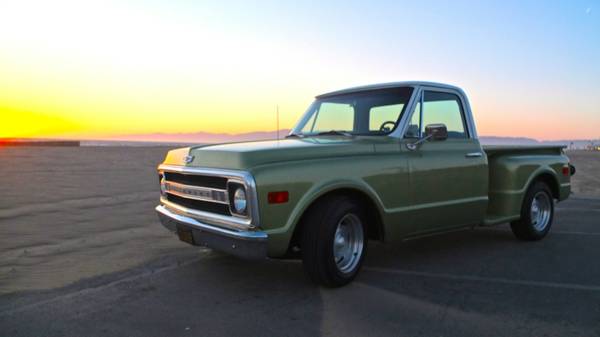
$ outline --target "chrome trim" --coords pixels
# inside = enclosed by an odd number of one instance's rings
[[[230,200],[231,198],[229,194],[230,183],[238,183],[238,181],[233,180],[228,180],[227,183],[227,197],[228,203],[230,210],[231,215],[235,217],[242,218],[247,218],[250,211],[249,204],[246,205],[246,214],[241,214],[235,211],[235,207]],[[248,191],[244,184],[241,185],[244,186],[246,194],[247,201],[248,203]],[[235,191],[232,192],[235,193]]]
[[[467,96],[463,90],[455,86],[439,83],[420,81],[411,81],[407,82],[401,82],[385,83],[346,89],[332,92],[317,96],[316,99],[332,95],[358,92],[368,90],[376,90],[389,88],[410,87],[414,88],[412,96],[407,103],[406,109],[402,115],[395,130],[387,136],[403,139],[408,125],[408,124],[423,90],[430,90],[451,93],[457,95],[461,101],[467,130],[470,139],[478,139],[477,131],[473,117],[473,112]],[[299,128],[311,117],[309,113],[311,111],[312,103],[306,110],[298,122],[289,134],[300,132]]]
[[[268,236],[267,234],[261,231],[235,231],[209,225],[192,218],[180,215],[170,211],[167,207],[160,205],[155,208],[157,212],[174,220],[185,224],[193,228],[237,239],[246,240],[262,241],[267,240]],[[169,228],[171,230],[175,230],[170,228]]]
[[[308,107],[305,111],[302,116],[290,131],[288,135],[296,134],[300,134],[302,130],[302,128],[301,127],[305,125],[311,117],[312,115],[311,111],[316,101],[313,101]]]
[[[175,213],[189,217],[214,225],[237,230],[243,230],[255,228],[248,218],[235,217],[214,213],[192,209],[185,207],[167,200],[166,198],[160,197],[160,203]]]
[[[463,90],[457,87],[448,87],[433,85],[423,85],[421,87],[422,91],[428,91],[443,92],[452,94],[457,95],[461,102],[463,111],[466,130],[468,134],[468,139],[478,139],[478,137],[472,112],[469,102],[466,95]]]
[[[363,225],[359,218],[355,214],[347,213],[337,224],[333,242],[333,256],[338,270],[343,273],[349,273],[354,272],[361,259],[364,249],[364,240]]]
[[[194,158],[194,156],[192,155],[188,155],[184,157],[184,162],[188,164],[192,162]]]
[[[316,96],[317,99],[333,95],[358,92],[368,90],[376,90],[389,88],[406,87],[411,87],[414,89],[412,95],[409,100],[406,108],[395,130],[387,136],[403,139],[408,125],[416,106],[417,100],[420,97],[423,90],[429,90],[445,92],[456,94],[461,101],[463,109],[467,131],[470,139],[478,139],[476,127],[470,103],[464,91],[460,88],[455,86],[439,83],[423,81],[408,81],[404,82],[394,82],[363,86],[335,91]],[[300,133],[300,126],[305,124],[311,116],[309,113],[311,111],[312,103],[289,133],[291,134]]]
[[[472,153],[468,153],[464,156],[468,158],[474,158],[481,157],[484,155],[480,152],[470,152]]]
[[[165,188],[165,192],[189,199],[205,201],[217,203],[225,204],[229,205],[228,195],[227,190],[204,187],[182,184],[166,180],[164,181]],[[223,193],[224,200],[214,199],[214,192]],[[211,197],[187,193],[186,190],[191,191],[196,191],[200,193],[207,193]],[[171,188],[180,189],[178,190],[174,190]]]
[[[408,127],[409,122],[414,110],[419,102],[420,90],[418,86],[412,86],[413,90],[412,94],[402,115],[399,120],[398,125],[393,132],[391,132],[388,136],[396,138],[403,138],[405,132]]]
[[[478,136],[471,108],[465,93],[460,88],[433,83],[425,83],[416,86],[412,95],[422,100],[424,90],[425,91],[430,91],[450,93],[458,96],[461,103],[464,116],[466,130],[470,139],[478,139]],[[415,103],[416,99],[411,98],[412,105],[407,108],[411,108],[407,111],[401,120],[401,123],[397,129],[390,135],[399,138],[404,138],[405,133],[409,122],[412,117],[417,104]]]
[[[407,115],[411,115],[415,105],[415,93],[418,92],[419,87],[414,83],[418,82],[400,82],[396,83],[390,83],[388,87],[386,84],[372,86],[372,90],[401,87],[408,87],[413,88],[413,91],[400,118],[395,129],[390,133],[381,137],[387,136],[397,138],[401,138],[400,135],[404,135],[404,130],[406,127],[408,122]],[[289,134],[297,134],[301,133],[301,128],[312,116],[312,108],[316,101],[313,101],[305,111],[302,116],[292,129]],[[366,86],[364,87],[354,88],[347,93],[355,92],[359,92],[363,90],[370,90],[371,86]],[[316,96],[317,99],[330,95],[337,94],[335,91],[330,93]],[[340,93],[347,91],[343,90]]]
[[[552,217],[553,209],[552,205],[553,201],[551,197],[545,192],[539,191],[534,197],[530,206],[530,219],[531,223],[535,229],[540,232],[544,231],[549,224]]]
[[[245,187],[248,200],[248,216],[233,215],[229,216],[190,209],[173,203],[161,197],[161,203],[174,210],[188,216],[220,226],[238,229],[250,229],[259,227],[260,221],[259,217],[258,198],[255,181],[253,176],[249,172],[236,170],[204,168],[168,165],[161,164],[158,168],[159,173],[166,172],[172,172],[185,174],[214,176],[227,178],[230,182],[237,182]]]

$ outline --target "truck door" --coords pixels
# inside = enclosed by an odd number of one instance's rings
[[[405,142],[413,142],[422,137],[426,125],[443,123],[448,129],[448,138],[444,140],[423,142],[416,150],[408,151],[409,181],[411,199],[410,214],[412,234],[421,234],[477,224],[484,218],[488,199],[488,178],[487,159],[477,139],[471,136],[466,117],[465,107],[459,95],[451,90],[434,88],[421,90],[420,102],[416,105],[405,134]]]

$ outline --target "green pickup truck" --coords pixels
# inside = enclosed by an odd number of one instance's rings
[[[538,240],[546,236],[552,225],[555,201],[565,200],[570,195],[570,176],[575,172],[561,146],[511,146],[481,147],[466,93],[457,87],[429,82],[397,82],[352,88],[318,95],[286,139],[197,146],[170,151],[158,169],[161,197],[156,210],[163,225],[189,244],[205,246],[244,258],[301,258],[306,272],[314,282],[332,287],[345,285],[356,276],[366,255],[368,239],[392,244],[405,240],[464,228],[509,223],[515,236],[522,240]]]

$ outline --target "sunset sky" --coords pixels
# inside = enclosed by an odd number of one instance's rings
[[[470,96],[480,135],[525,136],[539,139],[600,138],[600,1],[365,1],[361,2],[225,1],[35,1],[0,1],[0,137],[102,138],[145,133],[222,132],[235,133],[275,129],[275,105],[280,105],[282,128],[290,128],[318,93],[357,85],[404,80],[428,80],[459,85]]]

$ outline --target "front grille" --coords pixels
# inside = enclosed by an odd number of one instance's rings
[[[203,175],[198,175],[186,174],[170,172],[165,172],[165,180],[186,185],[206,187],[220,189],[226,189],[227,183],[227,178],[223,177]]]
[[[164,171],[164,181],[163,188],[166,193],[165,197],[168,201],[189,209],[228,216],[232,216],[227,199],[227,188],[228,178],[223,176],[217,176],[192,173],[185,173]]]
[[[213,213],[224,215],[231,215],[228,204],[217,203],[199,200],[190,199],[167,193],[167,200],[181,206],[192,209]]]

